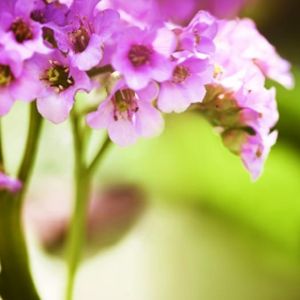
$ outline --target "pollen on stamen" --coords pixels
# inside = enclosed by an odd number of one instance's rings
[[[42,80],[46,81],[54,90],[54,91],[58,93],[63,91],[67,89],[75,83],[73,78],[70,74],[69,72],[69,68],[61,65],[56,61],[51,61],[51,67],[47,70],[46,70],[44,75],[42,76]]]

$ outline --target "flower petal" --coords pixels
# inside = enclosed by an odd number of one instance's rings
[[[43,117],[56,124],[64,122],[68,117],[73,105],[73,99],[67,99],[61,95],[55,94],[50,94],[49,96],[42,98],[38,98],[37,102],[37,106],[38,110]]]

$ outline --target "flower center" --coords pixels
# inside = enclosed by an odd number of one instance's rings
[[[136,99],[136,95],[134,91],[130,89],[121,89],[123,90],[118,90],[112,100],[115,106],[114,119],[117,121],[121,116],[131,119],[134,113],[138,111],[138,107]],[[125,112],[125,117],[124,115]]]
[[[84,51],[87,47],[90,41],[90,35],[88,31],[85,27],[81,26],[80,28],[74,31],[69,34],[69,37],[74,49],[75,53],[80,53]]]
[[[152,53],[153,52],[151,48],[143,45],[133,45],[130,50],[128,54],[128,57],[133,66],[138,67],[139,67],[146,64],[150,62],[150,60]]]
[[[51,67],[47,70],[44,78],[50,85],[50,86],[58,89],[58,93],[65,90],[71,86],[74,85],[74,80],[72,76],[70,76],[69,68],[65,66],[60,65],[56,63],[52,63],[52,67]]]
[[[180,83],[184,82],[190,75],[190,72],[188,68],[184,66],[180,65],[181,66],[176,66],[175,70],[173,72],[172,81],[177,84]]]
[[[32,11],[30,15],[31,19],[37,22],[42,23],[42,24],[46,22],[45,14],[43,10],[41,9],[36,9]]]
[[[7,65],[1,65],[0,63],[0,87],[8,86],[12,81],[13,81],[14,77],[9,66]]]
[[[17,18],[11,25],[10,29],[14,34],[15,38],[18,43],[23,43],[24,41],[33,39],[33,34],[32,30],[29,25],[29,24],[25,22],[22,18]]]

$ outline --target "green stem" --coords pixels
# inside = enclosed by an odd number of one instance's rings
[[[75,201],[75,205],[68,239],[67,243],[68,255],[68,281],[67,286],[66,299],[71,300],[73,299],[73,294],[75,279],[76,272],[78,268],[81,257],[84,241],[85,231],[86,217],[88,206],[88,202],[90,194],[90,189],[91,183],[89,175],[84,169],[77,169],[75,176],[75,186],[76,190]]]
[[[30,122],[26,145],[24,154],[18,175],[23,184],[22,190],[16,194],[5,192],[0,192],[0,244],[1,274],[0,281],[1,295],[4,299],[11,300],[23,299],[34,300],[40,299],[37,292],[31,275],[25,238],[23,230],[22,211],[25,195],[32,172],[36,155],[41,128],[42,120],[35,107],[35,103],[31,103]]]
[[[105,142],[89,167],[85,162],[85,143],[83,143],[83,136],[80,129],[80,118],[74,115],[72,121],[75,157],[75,202],[70,228],[70,230],[67,242],[68,268],[68,278],[66,292],[66,300],[72,300],[73,296],[76,274],[81,258],[85,241],[86,218],[91,191],[92,179],[96,166],[104,155],[108,146],[108,141]]]
[[[95,157],[90,164],[88,168],[89,173],[94,174],[98,166],[104,157],[104,155],[108,150],[111,144],[111,141],[108,136],[106,136],[104,141],[100,149],[96,155]]]

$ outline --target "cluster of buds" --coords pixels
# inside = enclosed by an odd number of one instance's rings
[[[87,125],[96,129],[106,129],[112,141],[121,146],[127,146],[136,142],[139,137],[151,137],[160,134],[164,127],[163,113],[183,113],[196,103],[214,125],[220,127],[225,145],[241,157],[245,165],[255,179],[260,175],[265,158],[276,139],[276,132],[271,132],[278,119],[274,89],[265,89],[265,78],[271,78],[289,88],[294,85],[288,62],[279,57],[273,46],[258,32],[253,22],[248,19],[225,20],[216,18],[206,10],[201,10],[188,22],[175,23],[166,12],[172,11],[172,15],[183,12],[182,7],[189,8],[189,3],[197,3],[202,1],[174,1],[182,4],[172,7],[173,1],[127,1],[73,0],[65,1],[27,0],[25,6],[22,0],[0,1],[0,116],[7,115],[16,101],[36,101],[37,109],[43,117],[56,124],[66,121],[75,103],[78,91],[90,92],[100,88],[107,91],[107,98],[100,101],[98,108],[86,116]],[[227,12],[231,2],[235,9],[244,1],[228,1]],[[93,76],[105,70],[107,76]]]

